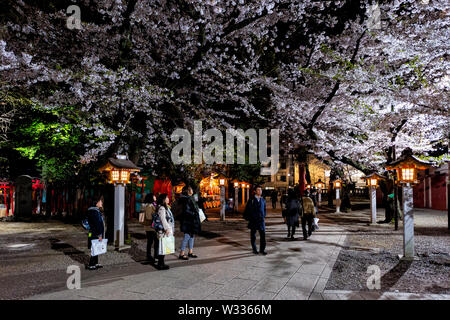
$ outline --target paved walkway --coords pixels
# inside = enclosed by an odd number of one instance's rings
[[[286,226],[282,223],[279,212],[269,214],[267,221],[268,256],[253,255],[250,250],[248,230],[236,219],[229,219],[225,223],[214,219],[207,223],[210,230],[227,230],[208,237],[200,237],[196,239],[195,251],[199,258],[186,261],[178,260],[176,255],[167,256],[166,261],[172,268],[166,271],[157,271],[151,266],[137,274],[122,273],[118,276],[108,276],[108,272],[98,280],[94,280],[90,277],[82,282],[82,288],[78,290],[66,290],[33,296],[29,299],[128,299],[153,300],[164,299],[187,300],[235,300],[239,299],[264,300],[354,300],[417,299],[450,300],[450,295],[368,291],[363,292],[324,290],[337,257],[346,238],[342,226],[330,223],[324,215],[319,230],[307,241],[302,240],[301,232],[296,235],[297,239],[293,241],[286,240]],[[140,241],[140,250],[145,250],[145,241]],[[100,275],[105,269],[94,271]],[[177,235],[177,244],[182,240]],[[118,267],[108,266],[113,269]]]
[[[255,255],[250,252],[249,234],[247,230],[232,230],[222,233],[227,235],[210,239],[200,238],[196,239],[196,253],[200,258],[187,261],[178,260],[176,254],[165,258],[171,269],[166,271],[158,271],[149,265],[149,272],[107,279],[97,282],[82,282],[82,288],[78,290],[67,290],[30,297],[32,299],[200,299],[255,299],[259,300],[282,299],[313,299],[323,292],[345,237],[335,225],[324,225],[307,241],[302,241],[301,231],[294,242],[286,240],[286,227],[278,216],[267,219],[267,256]],[[209,223],[221,223],[213,221]]]

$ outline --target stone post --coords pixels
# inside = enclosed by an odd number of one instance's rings
[[[125,211],[125,186],[121,184],[117,184],[114,188],[114,244],[117,250],[124,247],[124,233]]]
[[[376,187],[372,186],[370,188],[370,194],[371,202],[370,200],[371,216],[371,224],[376,224],[377,220],[377,215],[376,196]]]
[[[336,190],[336,213],[340,213],[340,199],[339,194],[340,190],[338,187]]]
[[[403,249],[404,253],[403,255],[403,259],[408,260],[414,260],[414,227],[413,204],[413,189],[409,182],[403,186]]]

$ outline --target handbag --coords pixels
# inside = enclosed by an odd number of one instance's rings
[[[175,237],[173,236],[162,236],[159,240],[159,255],[166,255],[170,254],[175,253]]]
[[[319,230],[318,221],[319,223],[319,218],[314,218],[313,225],[315,230]]]
[[[159,215],[156,211],[152,216],[152,222],[151,226],[157,231],[165,230],[164,229]]]
[[[204,220],[206,220],[206,217],[202,209],[199,209],[199,215],[201,224]]]
[[[90,230],[90,226],[89,225],[87,217],[86,219],[82,220],[81,223],[84,229],[88,231]]]
[[[93,239],[95,240],[91,240],[91,256],[96,256],[101,254],[105,254],[107,251],[107,245],[108,239],[103,239],[101,242],[97,239]]]
[[[144,224],[145,218],[145,212],[141,212],[139,215],[139,223]]]

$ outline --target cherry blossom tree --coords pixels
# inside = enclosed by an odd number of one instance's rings
[[[308,151],[337,164],[346,163],[364,170],[379,168],[392,154],[391,148],[395,143],[398,152],[407,145],[420,152],[428,151],[434,142],[445,138],[448,100],[448,51],[445,41],[448,37],[448,3],[435,0],[426,5],[419,1],[384,1],[379,4],[381,28],[375,29],[367,23],[372,19],[373,1],[213,0],[161,0],[153,1],[121,0],[36,2],[29,0],[7,0],[0,15],[3,28],[0,45],[1,92],[6,95],[20,94],[46,109],[71,110],[59,113],[61,123],[69,123],[85,133],[84,151],[79,156],[80,168],[97,163],[114,153],[127,153],[133,161],[150,168],[170,167],[171,134],[176,127],[192,127],[194,120],[202,120],[210,127],[281,128],[283,145],[289,148],[288,141],[301,143]],[[75,4],[80,8],[81,28],[69,28],[67,7]]]

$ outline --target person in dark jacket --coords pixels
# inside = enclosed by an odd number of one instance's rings
[[[100,210],[103,206],[103,198],[96,198],[93,202],[93,206],[88,209],[87,213],[87,217],[89,225],[88,244],[88,248],[91,249],[91,241],[97,239],[100,241],[103,239],[105,231],[105,227],[103,214]],[[102,267],[102,265],[98,263],[98,256],[91,256],[89,262],[87,269],[91,270],[95,270]]]
[[[288,193],[288,198],[286,208],[283,212],[283,216],[285,219],[286,224],[288,228],[288,233],[287,238],[293,240],[294,238],[296,227],[299,227],[299,220],[302,210],[302,206],[294,190],[290,189]]]
[[[256,245],[256,231],[258,231],[260,236],[260,249],[259,253],[266,255],[265,249],[266,245],[265,234],[265,226],[266,206],[266,202],[262,195],[262,186],[256,186],[255,190],[255,194],[247,203],[244,213],[244,218],[249,222],[248,227],[251,233],[251,244],[254,254],[259,254]]]
[[[271,195],[272,204],[272,208],[275,209],[276,209],[276,205],[278,198],[278,194],[276,190],[274,190]]]
[[[179,259],[186,260],[190,259],[188,257],[194,258],[199,257],[193,253],[194,239],[195,235],[200,233],[201,229],[201,225],[199,213],[199,209],[197,203],[193,197],[193,188],[187,185],[183,188],[181,197],[178,200],[177,206],[180,211],[180,230],[184,233],[184,237],[181,244]],[[189,247],[189,251],[186,257],[185,250],[188,245]]]

